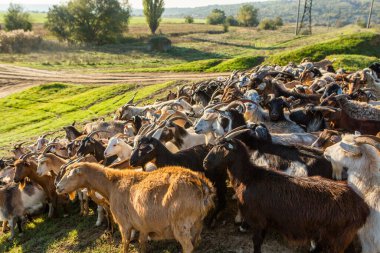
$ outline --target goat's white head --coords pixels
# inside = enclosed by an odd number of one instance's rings
[[[37,160],[38,164],[37,166],[37,170],[36,172],[39,176],[50,175],[50,171],[49,167],[50,167],[48,163],[48,158],[43,155],[40,155]]]
[[[83,188],[84,182],[84,180],[82,176],[81,177],[82,173],[80,166],[71,167],[74,165],[72,165],[67,168],[66,172],[59,181],[56,186],[56,192],[59,194],[64,194],[68,193],[72,201],[75,197],[75,191],[80,188]]]
[[[380,169],[380,164],[379,151],[378,151],[380,144],[375,141],[371,141],[371,143],[367,143],[362,139],[368,137],[356,135],[345,135],[341,141],[327,148],[324,153],[325,157],[334,164],[343,167],[347,167],[349,174],[351,170],[352,171],[366,169],[374,169],[376,173],[380,174],[379,167]]]
[[[198,134],[206,134],[211,132],[214,131],[215,128],[217,128],[217,123],[218,113],[213,109],[206,109],[204,112],[203,116],[197,121],[194,127],[194,131]]]

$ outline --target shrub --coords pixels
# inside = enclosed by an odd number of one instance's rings
[[[281,17],[276,17],[274,20],[275,25],[278,26],[283,26],[284,24],[284,23]]]
[[[171,49],[172,42],[171,41],[171,40],[166,37],[162,36],[155,36],[151,38],[148,43],[148,50],[153,50],[163,52],[165,52]]]
[[[366,28],[367,26],[366,22],[361,18],[359,17],[356,22],[357,25],[362,28]]]
[[[156,34],[155,33],[161,21],[161,17],[164,11],[164,0],[143,0],[143,5],[144,9],[143,12],[146,18],[146,20],[150,29],[152,34]]]
[[[126,29],[130,15],[130,9],[128,5],[120,4],[118,0],[90,0],[71,0],[66,4],[56,5],[49,9],[47,17],[46,27],[61,40],[64,40],[69,42],[105,44],[119,41],[122,37],[123,33]]]
[[[4,16],[5,30],[9,31],[23,29],[21,30],[27,31],[31,31],[32,29],[32,23],[31,25],[29,14],[23,11],[23,9],[20,5],[14,4],[11,3],[6,14]]]
[[[229,31],[229,25],[226,21],[223,25],[223,32],[226,33]]]
[[[185,16],[185,23],[191,24],[194,23],[194,18],[191,16]]]
[[[276,25],[274,20],[266,18],[262,20],[261,21],[259,25],[259,29],[266,30],[275,30],[277,29],[277,25]]]
[[[0,53],[28,53],[32,51],[40,48],[42,44],[42,38],[30,31],[18,30],[6,32],[4,31],[0,31]]]
[[[230,25],[231,26],[238,26],[239,24],[238,20],[233,16],[231,15],[226,18],[226,23]]]
[[[209,15],[207,18],[207,23],[212,25],[223,24],[225,23],[226,19],[226,17],[225,12],[219,9],[214,9]]]
[[[237,18],[240,24],[247,27],[257,26],[259,22],[258,21],[258,9],[254,8],[254,6],[249,4],[245,4],[240,7]]]

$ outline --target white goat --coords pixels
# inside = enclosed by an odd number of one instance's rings
[[[107,147],[104,152],[104,157],[108,157],[116,155],[118,156],[118,161],[123,161],[129,159],[131,155],[132,151],[132,147],[124,141],[123,136],[124,135],[116,135],[111,138],[108,143]]]
[[[332,162],[333,166],[345,167],[348,168],[348,185],[351,187],[363,198],[370,208],[370,214],[364,226],[360,229],[358,233],[361,243],[363,253],[376,253],[380,252],[380,157],[379,153],[380,149],[380,138],[372,136],[363,136],[347,135],[343,137],[342,141],[329,147],[325,151],[325,157]]]

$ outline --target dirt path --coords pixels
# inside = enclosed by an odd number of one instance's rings
[[[152,84],[175,80],[196,80],[208,78],[213,78],[226,75],[225,73],[159,73],[107,73],[82,74],[65,71],[54,71],[42,70],[25,67],[16,66],[4,64],[0,64],[0,98],[23,90],[30,87],[51,82],[60,82],[82,84],[97,84],[108,85],[122,83]]]

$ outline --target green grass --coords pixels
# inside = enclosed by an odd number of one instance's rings
[[[239,57],[232,59],[224,61],[221,63],[211,68],[207,69],[207,72],[224,72],[236,70],[246,70],[262,63],[264,59],[264,57],[258,56],[246,56],[244,57]]]
[[[380,57],[380,34],[370,33],[358,33],[354,34],[339,36],[338,38],[319,43],[311,44],[313,45],[306,46],[293,50],[280,53],[274,55],[269,57],[266,62],[269,63],[284,65],[290,62],[294,62],[296,63],[300,62],[303,58],[308,57],[315,61],[321,60],[330,55],[335,54],[358,54],[367,56],[371,56]]]
[[[130,99],[136,90],[135,85],[126,84],[106,86],[80,85],[54,83],[38,86],[0,99],[0,113],[4,119],[0,127],[0,147],[9,146],[9,144],[30,138],[38,135],[43,132],[60,129],[63,126],[71,124],[74,121],[80,121],[92,119],[113,112],[120,106]],[[152,100],[152,95],[161,90],[175,84],[175,82],[169,82],[160,84],[145,86],[137,88],[138,93],[135,101],[144,99],[146,103]]]
[[[380,61],[380,59],[376,57],[367,56],[363,55],[356,55],[343,54],[339,55],[333,55],[327,56],[327,59],[333,61],[333,65],[335,69],[343,68],[349,71],[354,71],[368,67],[372,63]]]

